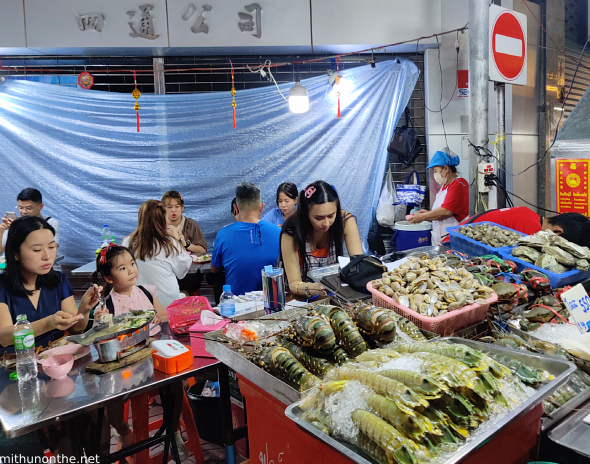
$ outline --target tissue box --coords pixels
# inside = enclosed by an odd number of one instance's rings
[[[205,351],[205,341],[204,339],[205,333],[220,330],[231,321],[227,320],[223,320],[214,325],[202,325],[200,321],[191,326],[189,330],[192,350],[195,357],[215,357]]]

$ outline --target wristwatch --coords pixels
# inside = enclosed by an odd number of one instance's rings
[[[190,240],[186,240],[185,243],[185,249],[189,249],[187,248],[191,245],[191,241]]]

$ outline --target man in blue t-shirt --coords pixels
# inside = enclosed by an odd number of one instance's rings
[[[273,224],[260,220],[261,213],[264,207],[261,201],[260,189],[251,183],[245,182],[236,188],[236,203],[239,219],[236,223],[225,226],[217,234],[214,245],[211,262],[211,272],[217,273],[224,269],[226,276],[226,284],[230,285],[232,293],[236,295],[242,295],[248,292],[262,289],[262,279],[261,272],[265,265],[276,265],[278,260],[280,248],[280,229]]]

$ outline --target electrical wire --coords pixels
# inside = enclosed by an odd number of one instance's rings
[[[508,194],[519,199],[525,203],[539,210],[540,210],[552,213],[559,214],[557,211],[552,210],[540,207],[531,203],[519,196],[513,193],[506,190],[504,186],[500,183],[498,178],[493,174],[487,174],[486,177],[486,181],[491,183],[495,186],[503,191],[507,196],[507,200],[509,199]],[[510,200],[511,207],[514,207],[514,203]]]
[[[468,30],[468,22],[465,26],[443,32],[420,37],[385,45],[381,45],[361,50],[305,60],[301,60],[271,64],[274,68],[299,64],[327,61],[340,57],[355,55],[369,52],[373,50],[385,49],[418,41],[463,31]],[[63,69],[40,68],[22,67],[5,67],[0,64],[0,71],[15,72],[37,72],[58,73],[63,74]],[[232,67],[226,67],[206,68],[201,68],[165,69],[163,73],[176,73],[200,71],[229,71]],[[106,74],[113,73],[141,73],[154,74],[153,69],[146,70],[122,69],[111,70],[106,67],[103,71],[99,68],[92,68],[94,73],[102,73]],[[251,65],[245,64],[241,66],[234,66],[234,70],[247,70],[249,66],[253,68],[261,65],[253,64]]]

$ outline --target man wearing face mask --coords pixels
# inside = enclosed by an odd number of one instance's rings
[[[433,156],[430,163],[426,169],[433,169],[435,181],[442,186],[437,195],[431,211],[421,210],[410,219],[411,223],[420,223],[424,221],[432,221],[432,245],[438,246],[447,234],[446,228],[456,226],[469,215],[469,185],[465,179],[458,177],[456,167],[460,162],[460,158],[446,147],[443,151],[437,151]]]

